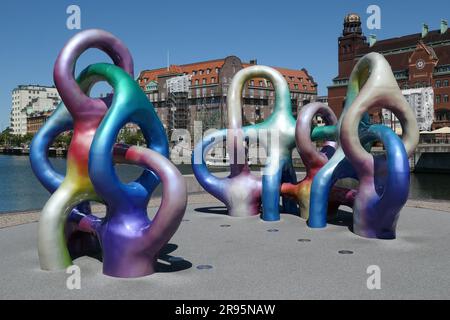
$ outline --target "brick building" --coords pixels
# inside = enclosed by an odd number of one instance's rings
[[[370,35],[368,41],[362,32],[360,17],[355,14],[350,14],[345,17],[342,36],[338,37],[338,74],[333,80],[333,84],[328,87],[328,103],[338,116],[343,109],[349,76],[358,59],[370,52],[378,52],[384,55],[391,66],[400,88],[406,92],[411,89],[432,88],[434,95],[433,99],[434,117],[432,128],[435,129],[446,126],[450,126],[450,88],[449,84],[450,78],[450,31],[448,31],[447,21],[442,19],[440,29],[430,31],[425,23],[422,28],[422,32],[405,36],[377,41],[375,35]]]
[[[139,84],[153,104],[168,133],[175,129],[187,129],[192,133],[194,121],[204,121],[204,128],[221,128],[226,126],[226,99],[228,87],[235,73],[243,68],[257,64],[256,59],[244,64],[237,56],[229,56],[223,59],[213,60],[181,65],[172,65],[168,68],[164,68],[142,71],[137,80]],[[243,92],[243,106],[244,122],[253,123],[261,121],[271,114],[274,103],[274,93],[272,84],[264,79],[257,78],[249,81]],[[289,85],[291,95],[293,111],[295,115],[299,108],[305,104],[315,100],[317,95],[317,85],[305,69],[297,70],[275,67],[284,77]],[[188,88],[184,94],[179,93],[175,95],[168,90],[167,80],[183,76],[190,77]]]

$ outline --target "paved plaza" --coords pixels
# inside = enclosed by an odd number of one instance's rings
[[[140,279],[117,279],[102,275],[102,263],[93,258],[83,257],[74,261],[81,269],[81,290],[68,290],[66,284],[68,275],[64,272],[44,272],[39,269],[37,250],[37,223],[33,222],[17,226],[0,229],[0,299],[232,299],[429,299],[448,298],[450,291],[450,214],[446,212],[407,207],[401,212],[397,240],[375,240],[362,238],[350,232],[351,216],[344,211],[324,229],[310,229],[300,217],[284,214],[280,222],[264,222],[258,218],[232,218],[224,215],[224,208],[215,201],[208,204],[190,204],[180,228],[162,254],[159,263],[160,272]],[[377,265],[381,270],[381,290],[371,290],[367,289],[367,267]]]

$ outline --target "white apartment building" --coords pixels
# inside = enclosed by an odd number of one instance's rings
[[[27,116],[33,113],[54,110],[60,101],[59,95],[55,87],[42,86],[38,85],[20,85],[12,91],[12,104],[10,122],[10,127],[13,134],[19,135],[23,135],[27,133]]]
[[[419,131],[430,131],[434,120],[434,92],[432,87],[426,87],[424,88],[420,88],[408,89],[402,90],[402,93],[409,104],[413,110],[417,120]],[[391,127],[396,133],[401,134],[401,126],[399,120],[393,115],[391,111],[384,109],[382,111],[384,124]]]

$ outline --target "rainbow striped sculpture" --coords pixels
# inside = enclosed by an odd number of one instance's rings
[[[152,105],[133,78],[133,63],[129,52],[119,39],[108,33],[100,30],[86,30],[73,37],[62,50],[57,59],[54,71],[55,84],[64,103],[59,105],[55,112],[33,140],[30,157],[33,169],[40,180],[53,194],[43,209],[40,218],[38,243],[41,268],[45,270],[59,270],[71,265],[74,252],[70,252],[70,240],[65,233],[65,228],[68,223],[76,224],[76,232],[85,232],[96,239],[101,248],[104,274],[117,277],[139,277],[154,273],[158,253],[176,231],[184,214],[187,200],[186,185],[180,173],[168,159],[168,142],[162,125]],[[73,127],[73,137],[68,150],[66,177],[56,174],[49,162],[46,154],[51,141],[60,133]],[[89,48],[98,48],[106,52],[117,65],[107,64],[95,64],[86,68],[76,81],[73,76],[76,61],[81,54]],[[115,144],[120,129],[129,121],[139,125],[150,149]],[[126,185],[119,181],[114,169],[115,161],[138,165],[144,168],[142,175],[135,181]],[[152,193],[161,180],[164,192],[160,208],[152,221],[148,218],[146,209]],[[88,94],[95,81],[106,81],[114,88],[114,95],[104,99],[91,99]],[[104,202],[107,207],[106,218],[98,218],[90,213],[88,201]]]

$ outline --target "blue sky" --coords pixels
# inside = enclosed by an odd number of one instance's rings
[[[112,32],[126,43],[134,57],[136,74],[143,69],[165,66],[169,49],[171,63],[180,64],[235,55],[246,61],[257,58],[259,64],[297,68],[306,68],[319,84],[319,94],[326,95],[326,87],[337,72],[337,37],[341,34],[344,15],[350,12],[356,12],[362,17],[364,34],[376,34],[379,39],[420,32],[422,23],[428,23],[431,30],[439,28],[440,18],[450,19],[450,4],[449,0],[418,1],[332,0],[296,1],[232,0],[222,1],[206,0],[170,1],[118,0],[72,1],[57,0],[23,1],[1,0],[0,5],[0,69],[0,130],[8,126],[11,101],[11,90],[19,84],[36,84],[51,85],[53,64],[58,53],[64,44],[77,31],[66,29],[66,8],[71,4],[78,4],[81,9],[82,29],[101,28]],[[371,3],[381,7],[381,30],[367,30],[365,22],[368,16],[366,9]],[[81,57],[77,66],[78,71],[92,62],[109,61],[104,54],[91,50]],[[100,85],[96,91],[102,91],[107,88]]]

